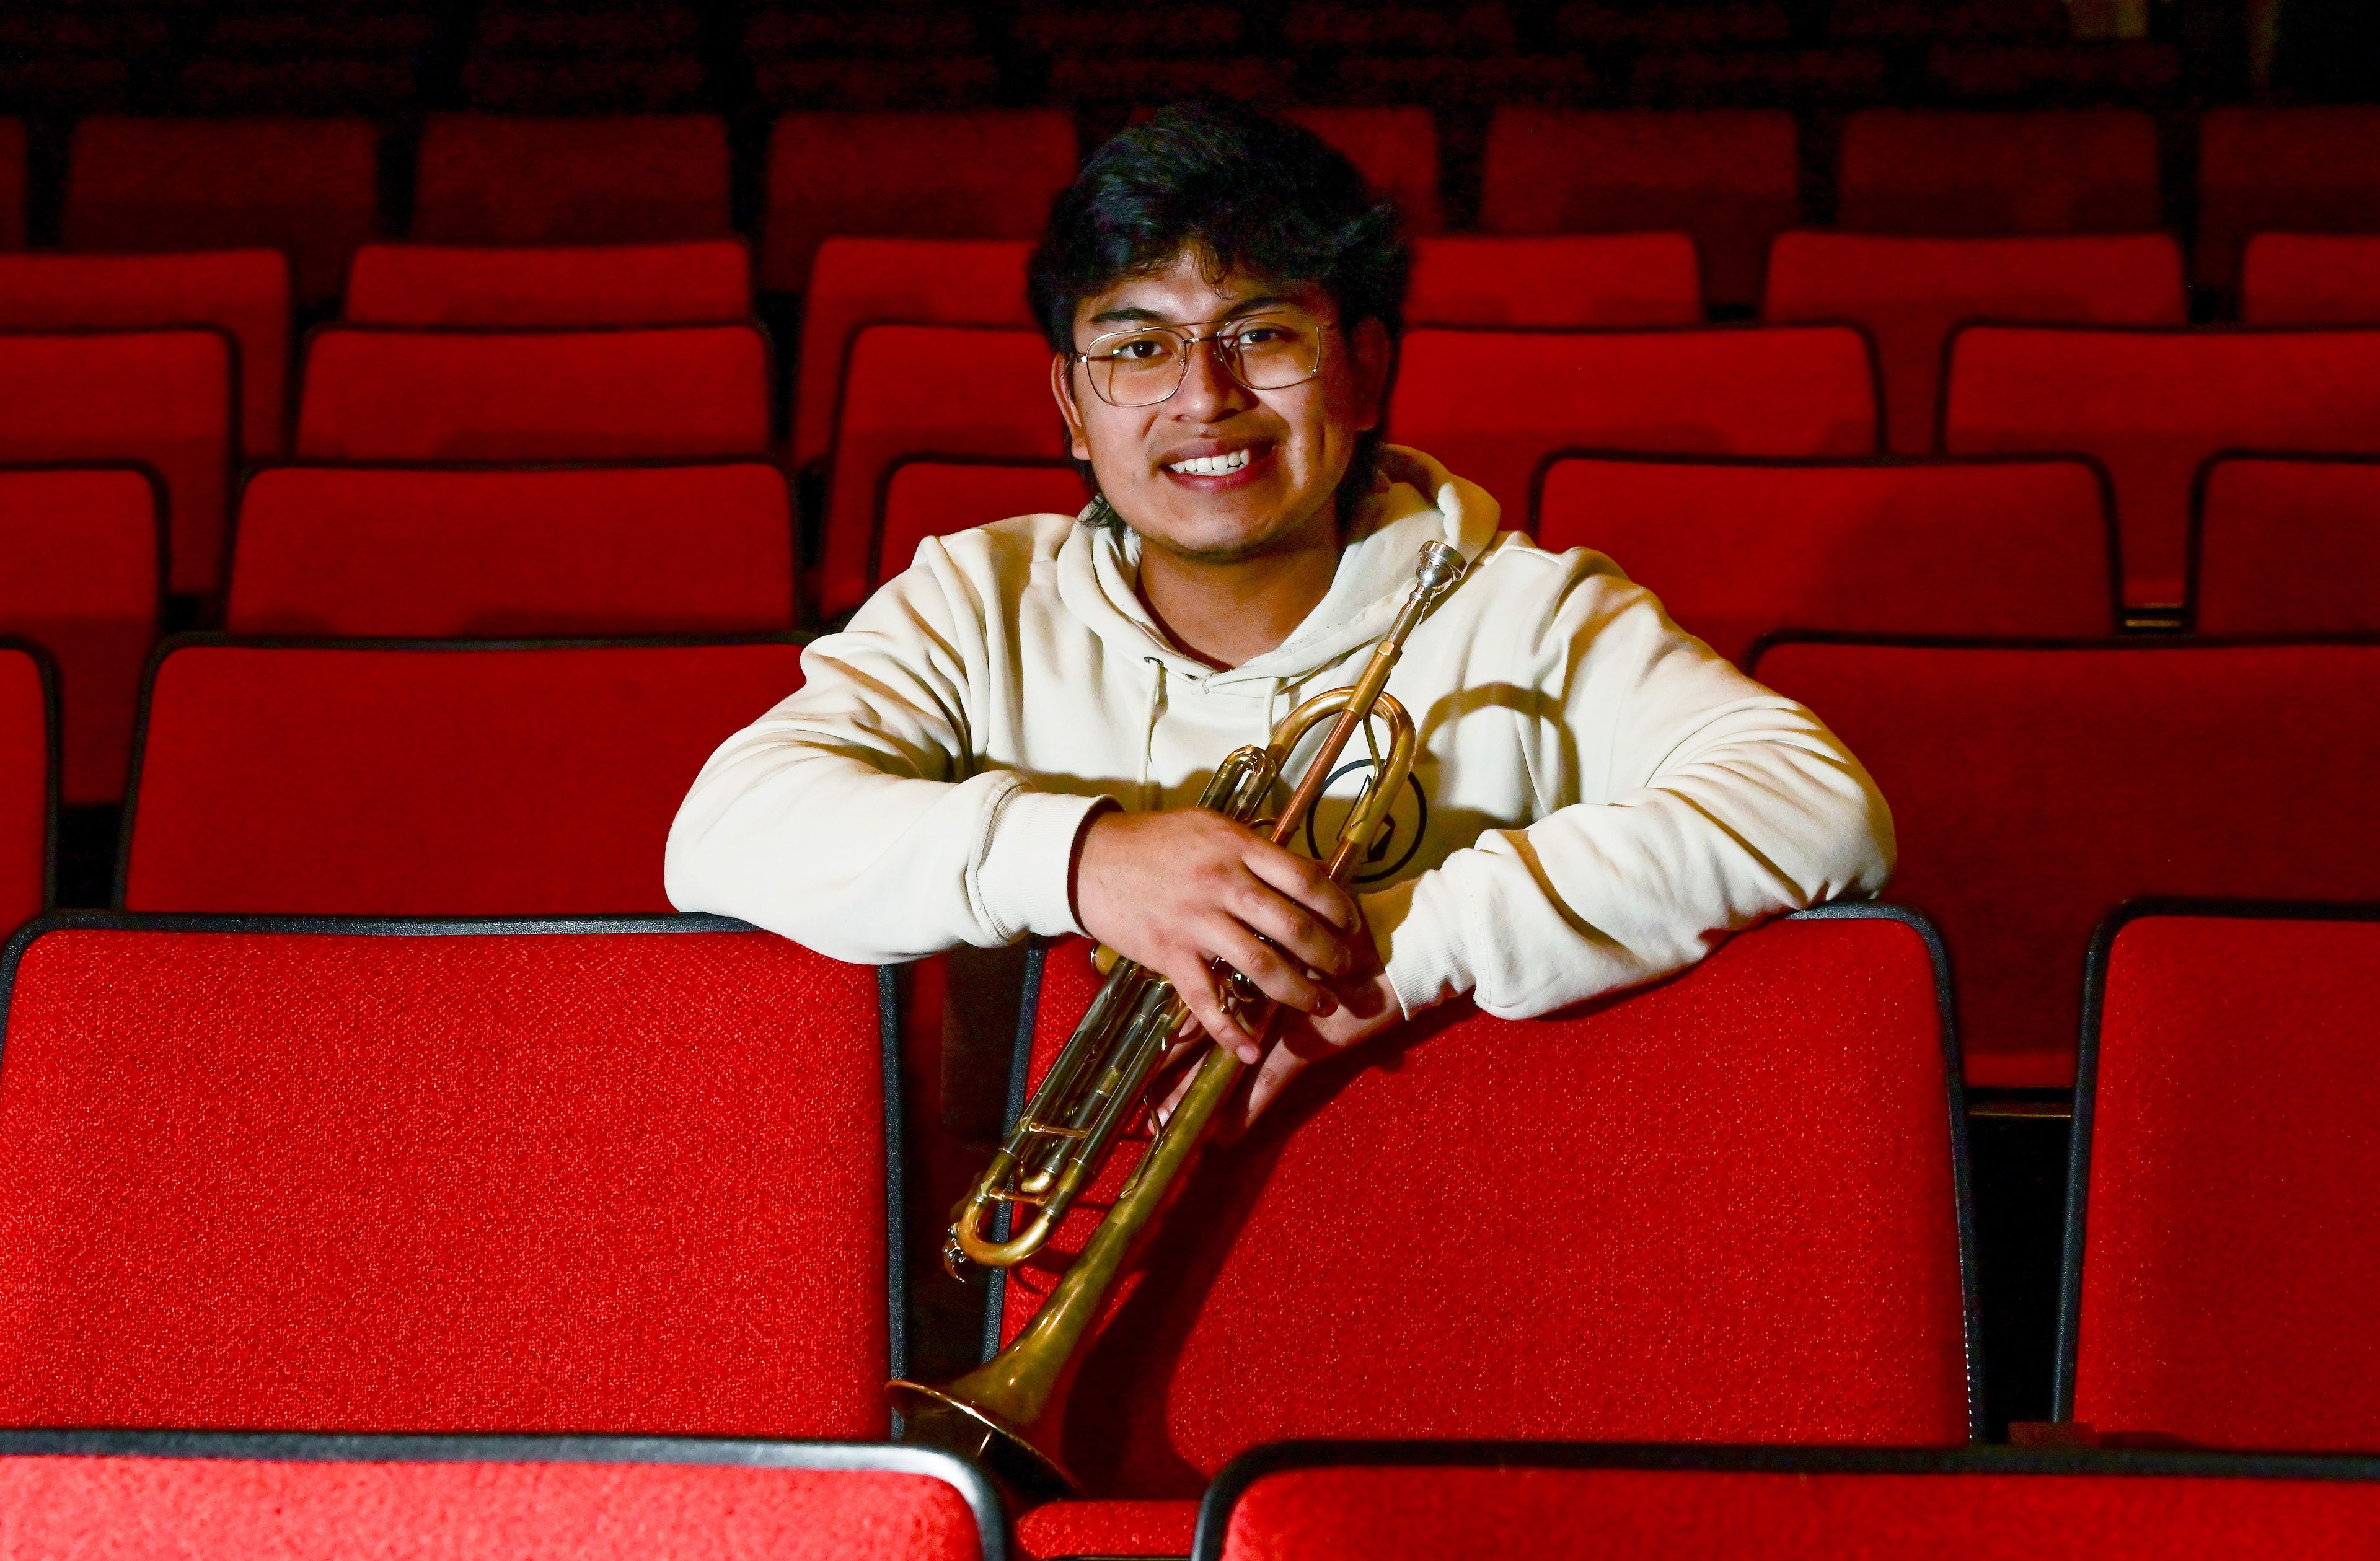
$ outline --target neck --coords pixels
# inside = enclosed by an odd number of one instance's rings
[[[1302,527],[1300,536],[1254,556],[1220,560],[1180,553],[1144,538],[1138,581],[1141,598],[1160,628],[1175,645],[1196,659],[1219,669],[1231,669],[1280,646],[1326,596],[1335,576],[1340,550],[1335,521],[1327,509],[1318,526]]]

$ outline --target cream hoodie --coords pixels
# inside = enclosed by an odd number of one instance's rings
[[[1519,532],[1498,532],[1495,501],[1419,453],[1388,447],[1380,487],[1359,508],[1330,592],[1283,644],[1233,670],[1218,672],[1171,647],[1134,590],[1138,547],[1061,514],[1024,516],[923,542],[911,567],[804,653],[805,685],[713,754],[680,809],[667,846],[666,889],[677,907],[735,915],[843,960],[877,963],[1077,930],[1068,883],[1075,838],[1101,796],[1135,810],[1192,805],[1215,765],[1310,695],[1352,682],[1409,589],[1423,542],[1451,541],[1472,567],[1414,633],[1389,685],[1422,730],[1414,779],[1356,888],[1391,981],[1409,1012],[1465,990],[1498,1016],[1529,1016],[1691,965],[1726,934],[1777,913],[1881,888],[1894,851],[1888,808],[1862,767],[1808,710],[1757,685],[1670,622],[1656,599],[1597,552],[1546,552]],[[1349,775],[1330,794],[1342,811],[1358,778]]]

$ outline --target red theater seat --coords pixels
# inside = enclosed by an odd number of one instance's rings
[[[1001,1533],[996,1500],[974,1471],[918,1448],[846,1444],[717,1444],[655,1438],[364,1438],[284,1434],[0,1433],[0,1497],[13,1516],[13,1545],[24,1556],[120,1554],[113,1541],[194,1561],[341,1561],[366,1544],[381,1555],[457,1558],[497,1554],[536,1561],[698,1561],[759,1554],[787,1561],[970,1561],[993,1554]]]
[[[645,243],[729,237],[729,147],[724,123],[711,115],[633,115],[579,118],[434,114],[423,127],[411,237],[428,243],[494,245]]]
[[[346,294],[343,317],[351,323],[399,326],[506,328],[689,325],[740,322],[752,317],[749,256],[741,241],[729,239],[671,244],[477,248],[373,244],[357,252]]]
[[[56,666],[62,711],[62,798],[70,805],[114,803],[123,795],[142,669],[158,630],[163,590],[160,496],[150,477],[136,468],[0,470],[0,634],[40,644]]]
[[[1876,398],[1868,347],[1857,332],[1842,327],[1560,333],[1415,330],[1404,337],[1389,437],[1433,454],[1453,472],[1484,486],[1502,505],[1507,526],[1525,527],[1537,469],[1555,452],[1580,448],[1699,454],[1844,457],[1872,454],[1876,447]]]
[[[1864,906],[1782,923],[1729,940],[1697,971],[1624,998],[1522,1023],[1451,1009],[1312,1072],[1248,1134],[1203,1163],[1196,1190],[1158,1238],[1085,1363],[1067,1410],[1060,1453],[1092,1490],[1139,1500],[1192,1497],[1231,1459],[1259,1443],[1303,1436],[1676,1439],[1951,1446],[1968,1441],[1972,1420],[1957,1163],[1946,1083],[1944,981],[1921,925]],[[1043,1067],[1089,1002],[1096,978],[1079,941],[1047,955],[1032,1048]],[[1097,1507],[1040,1516],[1035,1555],[1093,1550],[1115,1522]],[[1038,1260],[1012,1271],[1002,1291],[1003,1332],[1012,1337],[1047,1294],[1056,1266]],[[1130,1139],[1050,1249],[1072,1254],[1137,1156]]]
[[[958,112],[791,114],[777,119],[771,135],[758,280],[764,290],[799,293],[808,282],[812,256],[832,235],[945,238],[1037,239],[1053,199],[1073,178],[1078,154],[1071,115],[1056,110]]]
[[[794,388],[792,456],[796,471],[822,465],[832,446],[842,385],[856,335],[865,326],[886,323],[1038,328],[1026,302],[1026,265],[1032,246],[1024,240],[954,240],[829,237],[818,249],[803,301],[803,324]]]
[[[1771,239],[1799,220],[1799,163],[1794,120],[1782,111],[1604,111],[1512,108],[1497,111],[1490,123],[1483,166],[1480,224],[1485,232],[1506,235],[1682,231],[1693,236],[1703,262],[1706,295],[1714,305],[1749,307],[1758,303],[1762,269]]]
[[[18,645],[0,644],[0,945],[22,924],[43,910],[49,898],[49,857],[54,822],[56,751],[49,672],[34,652]]]
[[[161,479],[167,506],[171,589],[209,592],[220,586],[235,440],[235,352],[230,337],[216,329],[0,335],[0,404],[9,410],[0,420],[0,462],[95,465],[139,463]]]
[[[908,554],[892,551],[883,527],[886,487],[900,462],[917,457],[975,456],[997,460],[1062,458],[1067,454],[1062,419],[1050,396],[1050,348],[1038,332],[880,324],[860,331],[850,352],[834,441],[816,600],[829,618],[856,608],[886,574],[906,566]]]
[[[27,141],[23,120],[0,116],[0,249],[21,248],[26,241],[27,174]]]
[[[252,459],[277,455],[285,442],[287,367],[290,355],[291,290],[287,259],[278,250],[249,249],[149,257],[24,255],[0,257],[0,329],[24,331],[110,328],[218,327],[237,344],[243,453]]]
[[[1788,628],[1861,633],[2092,636],[2114,632],[2112,523],[2100,478],[2084,462],[2066,461],[1852,465],[1751,461],[1717,463],[1653,458],[1590,457],[1556,460],[1547,470],[1537,505],[1536,537],[1547,549],[1590,548],[1614,558],[1633,579],[1655,591],[1674,621],[1738,662],[1763,635]]]
[[[2072,19],[2060,0],[1832,0],[1827,18],[1828,36],[1836,40],[1897,42],[1927,42],[1943,39],[1997,41],[2056,41],[2072,36]]]
[[[1286,110],[1284,116],[1307,127],[1349,157],[1374,189],[1394,200],[1408,236],[1437,235],[1444,225],[1439,191],[1439,145],[1435,117],[1429,108],[1408,107],[1302,107]],[[1424,11],[1416,14],[1436,19],[1445,14]],[[1368,14],[1360,8],[1348,13],[1359,18]],[[1493,7],[1474,7],[1501,17]],[[1377,18],[1397,13],[1370,12]],[[1461,22],[1461,12],[1449,19]]]
[[[2380,634],[2380,462],[2235,456],[2212,461],[2200,479],[2192,563],[2191,612],[2197,632],[2210,635]]]
[[[679,459],[760,455],[768,450],[768,344],[757,328],[742,326],[533,333],[425,332],[348,327],[322,329],[310,342],[295,446],[298,458],[323,461],[404,462]]]
[[[1876,109],[1852,114],[1842,127],[1837,218],[1844,228],[1875,232],[1962,236],[2154,230],[2161,224],[2156,125],[2146,113],[2130,109],[1935,112]]]
[[[2370,1468],[2321,1459],[2272,1460],[1977,1448],[1952,1454],[1844,1452],[1825,1449],[1569,1446],[1440,1447],[1420,1445],[1283,1449],[1251,1458],[1220,1482],[1214,1526],[1196,1554],[1200,1561],[1472,1561],[1522,1554],[1559,1561],[1708,1561],[1754,1555],[1791,1561],[1915,1555],[1945,1561],[2027,1561],[2041,1556],[2171,1557],[2204,1561],[2252,1555],[2342,1558],[2363,1554],[2380,1510],[2380,1485]]]
[[[923,539],[1017,515],[1042,514],[1077,514],[1088,500],[1084,482],[1071,463],[909,460],[896,464],[886,481],[878,583],[907,567]]]
[[[2256,326],[2380,325],[2380,236],[2262,233],[2249,239],[2240,282],[2239,311],[2242,322]]]
[[[397,637],[504,638],[589,635],[784,633],[795,627],[794,529],[787,485],[779,467],[755,463],[711,466],[519,470],[321,467],[274,467],[252,478],[243,494],[225,626],[233,633]]]
[[[877,971],[832,962],[777,938],[706,917],[432,923],[128,916],[97,912],[50,923],[8,972],[6,1047],[0,1055],[0,1413],[10,1426],[883,1437],[888,1366],[886,1107]]]
[[[1820,106],[1876,101],[1888,95],[1891,63],[1883,50],[1866,47],[1816,48],[1695,48],[1647,50],[1635,58],[1628,78],[1627,94],[1629,102],[1679,107]]]
[[[307,647],[204,640],[181,644],[155,663],[147,691],[120,902],[132,909],[416,915],[665,912],[661,861],[668,827],[701,764],[720,743],[800,685],[798,647],[788,643],[488,647],[464,642]]]
[[[2368,1453],[2380,1448],[2380,1363],[2370,1351],[2366,1296],[2380,1267],[2380,1221],[2357,1192],[2378,1168],[2371,1125],[2380,1102],[2368,1062],[2371,1013],[2380,988],[2380,913],[2365,910],[2344,921],[2238,914],[2209,904],[2199,914],[2145,914],[2115,926],[2094,970],[2076,1119],[2077,1167],[2088,1191],[2071,1198],[2081,1270],[2067,1274],[2069,1333],[2062,1340],[2060,1419],[2082,1420],[2099,1436],[2173,1438],[2193,1446]]]
[[[2256,232],[2380,233],[2380,105],[2239,106],[2210,107],[2199,120],[2198,223],[2193,280],[2202,286],[2222,289],[2237,285],[2242,248]]]
[[[2172,43],[2144,40],[2095,40],[1972,45],[1938,45],[1927,52],[1925,73],[1934,88],[1949,99],[1974,102],[2156,103],[2173,98],[2184,83],[2182,52]]]
[[[1771,323],[1843,321],[1860,326],[1876,345],[1884,388],[1888,447],[1897,454],[1923,454],[1935,449],[1946,350],[1952,329],[1968,321],[2045,323],[2181,325],[2189,316],[2179,246],[2166,235],[1936,239],[1803,231],[1780,236],[1771,252],[1763,317]]]
[[[2171,605],[2183,600],[2186,539],[2193,478],[2206,458],[2225,450],[2380,454],[2380,331],[2236,332],[1971,327],[1954,334],[1948,370],[1943,449],[1951,454],[2082,453],[2100,460],[2113,479],[2129,603]]]
[[[1939,925],[1959,976],[1960,1033],[1971,1083],[1985,1086],[2063,1087],[2072,1073],[2082,974],[2091,930],[2113,905],[2147,894],[2202,894],[2380,899],[2380,837],[2368,828],[2367,776],[2380,760],[2380,724],[2344,717],[2380,702],[2380,645],[2199,646],[2174,643],[2070,648],[1782,642],[1754,659],[1754,676],[1815,709],[1864,763],[1893,808],[1900,861],[1887,898],[1920,910]]]
[[[1697,47],[1730,43],[1782,43],[1791,37],[1791,18],[1782,0],[1687,0],[1683,3],[1622,4],[1609,0],[1570,0],[1559,7],[1552,19],[1555,38],[1565,46],[1588,48],[1627,42]]]
[[[1414,270],[1404,314],[1409,326],[1558,328],[1685,325],[1701,322],[1702,309],[1697,261],[1692,240],[1681,233],[1537,237],[1425,237],[1414,244]]]
[[[370,121],[360,118],[270,118],[185,119],[101,116],[84,119],[75,127],[61,224],[67,248],[90,251],[188,251],[206,248],[267,247],[287,251],[298,301],[315,305],[336,297],[351,252],[374,236],[378,220],[378,136]]]

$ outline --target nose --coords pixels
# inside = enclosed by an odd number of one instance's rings
[[[1174,397],[1176,415],[1192,421],[1211,422],[1246,405],[1249,393],[1228,369],[1227,349],[1220,338],[1208,336],[1197,339],[1189,349],[1184,364],[1184,378]]]

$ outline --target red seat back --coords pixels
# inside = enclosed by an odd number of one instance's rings
[[[1852,230],[1937,236],[2143,232],[2159,227],[2162,216],[2156,127],[2148,113],[2126,107],[2005,112],[1953,112],[1869,109],[1852,114],[1843,126],[1838,185],[1838,222]]]
[[[813,254],[831,235],[1020,240],[1038,237],[1053,197],[1073,179],[1078,151],[1072,117],[1060,110],[790,114],[776,120],[770,139],[759,280],[764,290],[798,293],[808,284]]]
[[[1557,460],[1547,471],[1538,505],[1537,540],[1550,550],[1586,546],[1616,559],[1633,579],[1657,592],[1672,619],[1730,659],[1741,661],[1760,636],[1787,627],[1852,633],[2091,636],[2114,630],[2112,524],[2100,478],[2084,463],[2069,461],[1852,465],[1583,457]]]
[[[2369,828],[2363,777],[2380,761],[2380,726],[2339,716],[2380,701],[2380,645],[2186,646],[2055,648],[1780,643],[1755,658],[1753,674],[1810,708],[1861,757],[1893,810],[1900,860],[1887,896],[1935,920],[1959,973],[1960,1033],[1972,1083],[1987,1086],[2062,1087],[2072,1072],[2083,961],[2092,928],[2113,905],[2148,893],[2380,899],[2380,839]]]
[[[688,325],[738,322],[753,313],[748,253],[738,239],[571,248],[461,248],[421,245],[369,245],[358,252],[349,277],[343,315],[351,323],[402,326],[504,328]]]
[[[1026,301],[1026,263],[1031,246],[1023,240],[953,240],[830,237],[818,248],[803,300],[803,325],[793,394],[792,461],[797,471],[824,463],[832,445],[842,386],[858,332],[872,324],[961,325],[1037,329]]]
[[[2228,288],[2238,284],[2242,250],[2252,235],[2262,232],[2314,233],[2380,233],[2380,107],[2366,105],[2228,105],[2208,108],[2199,121],[2198,222],[2193,279],[2202,287]]]
[[[709,115],[637,115],[567,118],[462,114],[431,115],[422,129],[411,237],[430,243],[498,245],[639,243],[729,237],[729,149],[724,121]]]
[[[492,470],[278,467],[257,474],[244,492],[225,627],[242,634],[503,638],[588,635],[783,633],[795,627],[793,526],[788,488],[779,467],[755,463],[697,466]]]
[[[800,684],[799,648],[788,643],[484,647],[466,643],[304,648],[199,640],[161,657],[148,687],[120,902],[132,909],[414,915],[665,912],[662,853],[675,809],[710,751]]]
[[[1682,233],[1532,237],[1428,237],[1416,241],[1405,317],[1409,326],[1560,328],[1691,325],[1701,321],[1700,286],[1693,241]]]
[[[1389,429],[1390,438],[1435,455],[1452,472],[1484,486],[1502,505],[1506,526],[1524,528],[1538,468],[1556,452],[1582,448],[1699,454],[1860,457],[1876,450],[1877,404],[1868,346],[1857,332],[1842,327],[1792,328],[1558,333],[1415,330],[1405,336]]]
[[[1773,237],[1800,220],[1797,134],[1791,115],[1776,111],[1583,111],[1510,107],[1497,109],[1491,120],[1483,164],[1480,223],[1484,232],[1509,235],[1680,231],[1692,235],[1701,255],[1706,298],[1714,305],[1747,307],[1757,303],[1766,252]]]
[[[2199,632],[2213,635],[2301,635],[2380,633],[2380,462],[2246,457],[2216,459],[2207,466],[2199,487],[2191,589],[2193,625]]]
[[[336,297],[352,250],[373,236],[378,222],[378,136],[368,119],[174,119],[98,116],[80,120],[73,135],[62,221],[64,240],[70,249],[114,251],[188,251],[211,248],[268,247],[288,252],[298,300],[316,305]]]
[[[702,921],[416,924],[98,916],[70,919],[31,939],[9,974],[6,1046],[0,1056],[0,1416],[13,1425],[452,1432],[580,1432],[856,1438],[885,1434],[880,1380],[888,1367],[886,1112],[876,971],[835,963],[768,934]]]
[[[2371,1126],[2380,1103],[2370,1064],[2371,1017],[2380,995],[2380,919],[2304,920],[2226,914],[2212,905],[2202,914],[2146,914],[2117,926],[2094,974],[2095,1028],[2086,1039],[2076,1124],[2088,1192],[2072,1205],[2082,1220],[2079,1275],[2070,1271],[2062,1379],[2067,1413],[2103,1434],[2165,1436],[2201,1446],[2338,1451],[2380,1449],[2380,1368],[2370,1349],[2367,1297],[2380,1274],[2380,1220],[2355,1190],[2369,1185],[2380,1161]]]
[[[249,249],[152,257],[26,255],[0,257],[0,330],[42,331],[97,328],[132,329],[201,326],[221,329],[237,344],[243,453],[253,459],[277,454],[285,443],[287,366],[290,355],[291,294],[287,259],[278,250]]]
[[[75,465],[139,464],[158,477],[166,505],[171,589],[188,592],[211,592],[221,585],[229,490],[235,456],[236,357],[230,338],[215,329],[0,335],[0,404],[10,410],[0,421],[0,462]]]
[[[1951,1444],[1968,1440],[1971,1409],[1955,1147],[1947,1090],[1942,979],[1917,925],[1868,910],[1784,923],[1731,940],[1692,974],[1637,993],[1525,1023],[1449,1010],[1310,1073],[1245,1139],[1212,1154],[1150,1248],[1135,1287],[1088,1352],[1068,1409],[1062,1452],[1091,1489],[1126,1497],[1193,1494],[1232,1457],[1264,1442],[1300,1436],[1583,1437]],[[1052,950],[1043,972],[1033,1054],[1044,1067],[1088,1003],[1095,980],[1079,944]],[[1071,1255],[1137,1155],[1121,1152],[1050,1246]],[[1053,1270],[1037,1258],[1005,1282],[1003,1321],[1012,1336],[1046,1295]]]
[[[1283,116],[1306,127],[1348,157],[1375,191],[1395,202],[1405,233],[1415,236],[1435,236],[1445,226],[1439,191],[1439,144],[1435,116],[1427,107],[1291,107]]]
[[[1876,344],[1883,384],[1888,448],[1899,454],[1921,454],[1936,449],[1946,350],[1953,328],[1967,321],[2042,323],[2181,325],[2188,318],[2180,249],[2167,235],[1934,239],[1799,231],[1779,236],[1771,254],[1763,318],[1775,323],[1840,321],[1859,325]]]
[[[1063,422],[1050,395],[1050,348],[1038,332],[892,325],[861,330],[850,351],[829,480],[822,558],[815,597],[820,611],[831,616],[855,609],[885,574],[905,566],[907,556],[889,550],[882,531],[886,486],[899,463],[918,456],[978,456],[996,460],[1062,458],[1066,452]]]
[[[1076,514],[1088,500],[1082,478],[1071,463],[913,460],[901,462],[892,470],[885,487],[881,538],[872,580],[879,583],[907,567],[924,539],[1018,515],[1039,514]]]
[[[334,326],[317,333],[310,342],[294,450],[300,459],[324,461],[407,462],[700,459],[762,455],[768,451],[769,357],[766,340],[755,327],[738,326],[533,333],[421,332]]]
[[[45,906],[49,896],[49,870],[56,751],[48,672],[34,653],[19,646],[0,645],[0,944]]]
[[[55,663],[63,694],[62,798],[70,805],[113,804],[123,796],[142,669],[158,631],[163,593],[160,494],[147,473],[128,468],[0,471],[0,633],[39,644]]]
[[[2205,459],[2227,449],[2380,454],[2380,331],[2222,333],[1968,327],[1953,336],[1944,421],[1944,448],[1950,453],[2082,453],[2099,460],[2113,480],[2128,602],[2169,605],[2182,601],[2192,481]]]
[[[2245,324],[2263,326],[2380,324],[2380,236],[2264,233],[2249,238],[2240,281],[2239,316]]]

